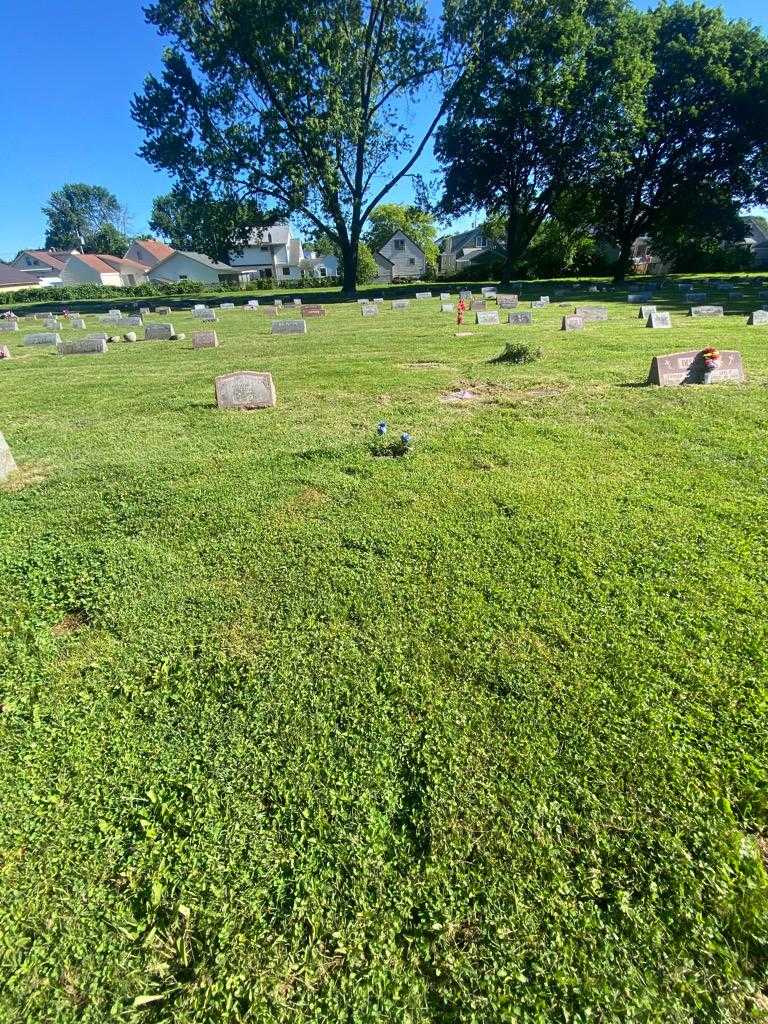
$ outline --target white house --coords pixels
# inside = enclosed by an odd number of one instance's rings
[[[150,281],[170,283],[187,280],[213,284],[237,284],[241,278],[239,269],[211,259],[203,254],[174,250],[172,254],[161,260],[145,272]]]
[[[269,279],[291,281],[299,281],[304,276],[321,278],[338,276],[338,259],[334,255],[319,256],[313,251],[305,250],[300,239],[292,233],[290,225],[286,223],[279,223],[271,226],[253,229],[246,245],[240,254],[230,254],[230,265],[241,273],[244,280]]]
[[[503,257],[503,250],[491,239],[486,236],[481,228],[474,228],[452,235],[448,235],[439,240],[440,250],[440,271],[444,274],[453,274],[494,257]]]
[[[391,271],[388,276],[387,267],[377,260],[380,281],[422,278],[426,271],[426,257],[424,251],[411,239],[403,232],[398,230],[393,235],[378,251],[377,255],[385,258],[391,265]]]
[[[147,279],[147,268],[141,264],[134,261],[105,254],[84,254],[75,252],[70,255],[61,272],[61,280],[63,285],[74,285],[90,283],[116,287],[132,286],[145,283]]]
[[[392,283],[395,265],[393,261],[389,259],[380,252],[374,252],[373,256],[378,268],[377,281],[384,283]]]
[[[31,276],[30,286],[37,284],[44,286],[61,284],[61,273],[63,268],[73,251],[61,250],[21,250],[10,264],[17,270]]]
[[[152,267],[162,260],[172,255],[175,250],[171,247],[154,239],[138,239],[133,241],[125,255],[125,259],[134,261],[148,267]]]

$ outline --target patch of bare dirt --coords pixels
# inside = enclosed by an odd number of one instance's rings
[[[69,613],[58,623],[52,627],[52,631],[53,635],[58,637],[65,636],[84,628],[88,625],[87,619],[85,615],[81,613]]]
[[[514,400],[548,398],[557,397],[565,392],[566,387],[550,386],[540,386],[527,389],[514,389],[503,385],[484,382],[461,382],[457,387],[440,395],[439,400],[445,404],[460,405],[475,402],[484,402],[489,403],[506,399]]]
[[[0,489],[8,493],[16,493],[25,489],[45,482],[49,475],[49,471],[45,467],[28,464],[18,468],[0,484]]]
[[[423,360],[419,361],[416,361],[405,364],[401,364],[401,368],[406,369],[452,369],[449,365],[440,361],[432,361]]]

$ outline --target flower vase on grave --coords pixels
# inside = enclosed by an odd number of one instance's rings
[[[715,373],[719,367],[720,363],[720,352],[716,349],[711,347],[703,350],[704,364],[704,373],[703,384],[711,384]]]

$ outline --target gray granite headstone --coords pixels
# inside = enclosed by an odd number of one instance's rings
[[[393,300],[391,308],[396,311],[403,311],[409,309],[409,300],[405,299],[398,300]]]
[[[651,314],[657,311],[656,305],[644,305],[646,304],[640,306],[640,310],[638,316],[641,319],[647,321]]]
[[[575,315],[567,315],[562,317],[562,331],[575,331],[582,330],[584,323],[583,317],[573,314]]]
[[[216,314],[214,310],[210,309],[204,309],[206,310],[201,310],[196,313],[196,318],[201,321],[208,322],[216,322],[217,320]]]
[[[768,310],[759,309],[752,312],[748,318],[747,324],[751,326],[764,326],[768,325]]]
[[[219,308],[222,309],[234,309],[236,305],[232,302],[223,302],[225,303],[220,303]]]
[[[109,336],[105,333],[99,333],[94,333],[87,335],[85,340],[94,341],[102,341],[107,342]]]
[[[192,344],[194,349],[215,347],[218,347],[218,340],[216,331],[194,332],[192,338]]]
[[[531,301],[531,308],[544,308],[547,304],[540,299]]]
[[[24,341],[24,345],[28,346],[45,345],[57,345],[61,340],[59,333],[34,333],[25,336]]]
[[[273,299],[273,304],[275,308],[282,308],[284,302],[280,299]]]
[[[322,305],[316,304],[308,304],[306,305],[302,305],[301,310],[301,314],[304,318],[313,317],[321,317],[326,315],[326,310]]]
[[[371,303],[365,303],[360,306],[361,314],[364,317],[369,317],[378,315],[379,311],[378,305]]]
[[[17,469],[17,466],[4,436],[0,432],[0,481],[4,480],[13,472]]]
[[[705,366],[702,351],[687,351],[653,357],[648,379],[648,383],[664,386],[704,383]],[[720,351],[720,367],[711,373],[710,383],[731,382],[742,382],[746,380],[741,354],[737,351]]]
[[[459,294],[460,299],[466,302],[471,302],[472,298],[472,292],[467,290],[462,290]]]
[[[476,324],[483,326],[491,326],[500,324],[499,313],[497,309],[492,311],[476,311]]]
[[[82,354],[102,354],[108,351],[106,340],[100,340],[86,338],[67,342],[59,342],[56,346],[57,351],[60,356],[64,356]]]
[[[446,302],[450,301],[451,297],[450,293],[446,293],[442,292],[444,293],[440,293],[440,298],[441,302]]]
[[[497,303],[499,308],[506,309],[518,307],[519,299],[518,295],[512,294],[497,294]]]
[[[12,320],[0,319],[0,333],[7,333],[14,332],[18,331],[18,324],[16,320]]]
[[[481,312],[486,310],[486,300],[474,300],[470,306],[470,310],[474,312]]]
[[[286,320],[273,320],[271,324],[271,334],[307,334],[307,325],[304,319],[288,319]]]
[[[550,303],[550,297],[548,296],[540,296],[539,301],[542,305],[549,305]]]
[[[639,293],[631,293],[627,295],[627,302],[632,304],[639,303],[648,303],[653,297],[653,292],[641,292]]]
[[[295,306],[299,306],[299,307],[303,305],[303,300],[300,298],[294,298],[291,303]]]
[[[376,304],[383,304],[384,302],[384,298],[385,297],[382,296],[378,297],[374,297],[372,301]]]
[[[171,339],[175,333],[174,326],[169,323],[163,323],[161,324],[149,324],[145,326],[145,340],[164,340]]]
[[[481,288],[481,294],[487,297],[493,296],[497,294],[497,288],[492,286],[488,286]]]
[[[706,305],[696,306],[691,307],[690,312],[691,317],[724,317],[724,310],[722,306]]]
[[[155,308],[155,313],[161,315],[170,315],[171,311],[170,307],[166,306],[159,306]]]
[[[259,300],[248,300],[245,308],[254,309],[259,307]]]
[[[120,322],[120,326],[143,326],[143,320],[141,316],[132,315],[121,318]]]
[[[531,325],[533,321],[532,313],[528,312],[511,312],[508,316],[508,324],[515,326],[522,326]]]
[[[139,313],[142,317],[151,315],[151,309],[148,307],[139,307]]]
[[[646,323],[646,327],[653,329],[672,328],[671,315],[669,312],[655,310],[649,314]]]
[[[608,311],[607,307],[598,307],[580,306],[574,308],[574,315],[581,317],[582,321],[587,322],[604,322],[608,320]]]
[[[215,381],[215,392],[217,407],[227,409],[258,409],[276,406],[276,395],[272,375],[266,372],[240,371],[217,377]]]
[[[82,330],[86,329],[86,323],[82,318],[78,317],[72,317],[69,322],[69,326],[73,329]]]
[[[446,313],[452,313],[454,310],[454,304],[449,302],[442,302],[441,305],[441,312]]]
[[[416,299],[420,300],[431,299],[432,295],[431,291],[427,292],[419,292],[415,294]]]
[[[50,331],[58,331],[62,329],[61,321],[55,320],[48,320],[44,321],[44,326]]]
[[[11,359],[11,354],[9,348],[5,345],[0,345],[0,360],[5,359]]]

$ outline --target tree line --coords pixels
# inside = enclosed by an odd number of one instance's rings
[[[439,20],[418,0],[230,0],[225,6],[208,0],[156,0],[146,10],[147,19],[170,41],[160,76],[150,76],[133,102],[133,115],[144,131],[143,157],[176,177],[176,198],[215,222],[222,242],[231,250],[254,225],[297,214],[342,256],[345,290],[354,291],[361,243],[373,212],[412,170],[432,138],[442,178],[437,210],[445,216],[480,210],[503,222],[504,278],[517,273],[542,226],[553,220],[570,230],[582,228],[615,247],[617,279],[627,274],[633,239],[647,233],[660,250],[684,233],[703,243],[735,234],[739,209],[768,199],[768,41],[756,27],[698,3],[672,2],[641,12],[626,0],[445,0]],[[411,112],[430,110],[415,131]]]

